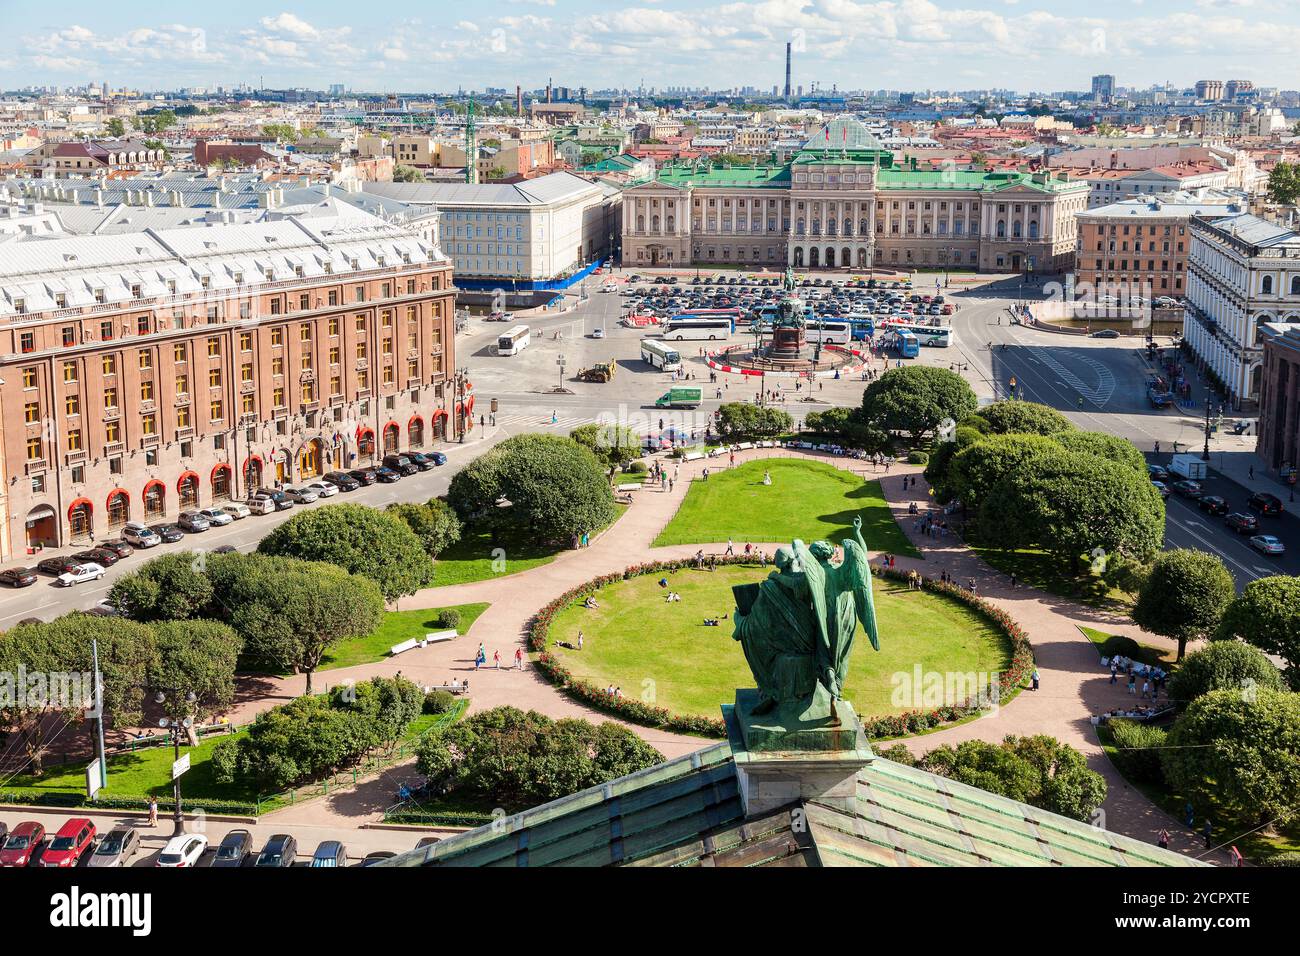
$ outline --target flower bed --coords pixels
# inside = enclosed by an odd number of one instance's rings
[[[557,656],[547,650],[551,625],[560,611],[611,584],[646,574],[663,573],[697,566],[693,558],[642,563],[588,581],[561,594],[538,611],[529,625],[528,649],[538,655],[536,665],[560,690],[579,702],[632,723],[683,733],[724,739],[726,731],[723,719],[678,713],[642,701],[608,694],[605,689],[574,675]],[[999,676],[997,703],[1005,703],[1015,695],[1033,672],[1033,651],[1024,629],[1002,609],[952,584],[922,578],[923,588],[942,594],[986,616],[1011,644],[1011,664]],[[959,704],[901,714],[860,718],[869,739],[875,740],[914,734],[977,715],[992,706],[993,700],[968,699]],[[873,565],[871,570],[878,576],[905,583],[907,574]],[[718,564],[753,564],[752,556],[737,555],[712,559]]]

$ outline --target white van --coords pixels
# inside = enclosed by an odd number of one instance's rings
[[[259,515],[265,515],[274,513],[276,509],[275,503],[272,499],[262,496],[249,497],[245,503],[252,514]]]

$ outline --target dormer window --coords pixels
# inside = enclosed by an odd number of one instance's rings
[[[132,284],[131,289],[131,294],[133,299],[138,299],[142,297],[142,286],[139,284]]]
[[[19,314],[25,314],[27,310],[25,299],[19,298],[13,300],[15,311]]]
[[[104,304],[106,301],[106,294],[104,288],[98,288],[93,291],[93,296],[97,304]]]
[[[233,277],[236,285],[242,285],[244,281],[244,276],[242,272],[236,272]]]

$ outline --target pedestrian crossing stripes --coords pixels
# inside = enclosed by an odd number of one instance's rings
[[[566,432],[582,425],[594,422],[594,418],[583,416],[560,416],[553,422],[551,416],[545,415],[514,413],[506,415],[498,415],[496,419],[497,426],[508,429],[525,429],[542,427],[555,429]]]

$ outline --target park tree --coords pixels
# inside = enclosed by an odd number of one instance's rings
[[[372,507],[356,504],[336,504],[301,512],[277,527],[259,543],[258,552],[262,554],[333,563],[351,573],[370,578],[377,584],[386,601],[411,594],[433,581],[433,567],[421,541],[401,518]]]
[[[1276,202],[1286,204],[1294,204],[1300,201],[1300,163],[1277,162],[1269,174],[1267,186],[1270,197]]]
[[[1195,699],[1174,723],[1161,756],[1166,778],[1172,790],[1184,795],[1201,815],[1216,814],[1235,824],[1253,826],[1293,813],[1300,782],[1300,694],[1264,689],[1248,695],[1240,690],[1214,690]]]
[[[1186,656],[1170,678],[1169,697],[1185,707],[1197,698],[1213,691],[1226,690],[1248,693],[1256,689],[1283,690],[1283,681],[1278,668],[1256,647],[1233,640],[1223,640],[1214,642]]]
[[[1147,464],[1144,456],[1131,441],[1116,436],[1098,432],[1086,431],[1066,431],[1052,434],[1052,439],[1068,451],[1093,455],[1119,464],[1132,470],[1145,478],[1147,474]]]
[[[244,644],[237,632],[225,622],[213,620],[179,620],[160,622],[152,626],[155,653],[146,673],[149,691],[165,694],[165,708],[169,717],[178,718],[220,713],[233,702],[235,691],[234,674]],[[191,745],[197,745],[196,725],[188,727]]]
[[[888,370],[868,386],[864,393],[862,408],[865,419],[872,427],[888,432],[903,432],[914,442],[919,442],[931,434],[946,420],[958,421],[977,408],[977,400],[969,384],[957,373],[947,369],[920,365]]]
[[[570,432],[570,437],[580,445],[588,449],[605,468],[622,467],[638,457],[641,449],[641,443],[635,431],[628,426],[611,423],[594,422],[582,425]]]
[[[874,453],[885,451],[889,446],[889,436],[884,432],[874,428],[867,422],[860,408],[837,406],[818,412],[812,412],[805,416],[803,426],[805,430],[821,435],[830,441],[843,447]]]
[[[423,174],[418,168],[400,164],[395,166],[393,173],[393,182],[402,183],[417,183],[424,180]]]
[[[1288,575],[1278,575],[1255,579],[1247,584],[1241,595],[1235,598],[1224,613],[1216,636],[1225,639],[1238,638],[1282,659],[1287,665],[1286,677],[1292,689],[1300,690],[1300,578]]]
[[[1216,556],[1196,550],[1178,549],[1164,552],[1157,557],[1133,607],[1132,616],[1137,624],[1152,633],[1172,638],[1178,642],[1178,659],[1183,660],[1187,643],[1214,634],[1226,609],[1235,596],[1235,585],[1222,560]]]
[[[720,437],[733,440],[773,438],[791,431],[794,422],[788,413],[780,409],[740,402],[722,404],[718,410],[717,429]]]
[[[167,621],[208,616],[211,612],[213,589],[205,570],[207,556],[201,552],[184,551],[153,558],[139,568],[117,579],[109,590],[109,599],[125,616],[138,621]]]
[[[431,558],[435,558],[448,547],[461,539],[461,522],[455,511],[444,500],[432,498],[423,504],[414,502],[390,504],[385,510],[403,521],[420,540],[426,554]]]
[[[507,439],[460,471],[452,480],[447,500],[463,519],[505,523],[545,541],[563,540],[571,535],[593,532],[611,523],[617,514],[607,477],[593,453],[570,438],[550,435],[524,434]],[[503,500],[509,507],[497,507]]]
[[[991,491],[1005,476],[1017,474],[1035,459],[1060,455],[1060,448],[1050,437],[1034,434],[992,435],[968,445],[953,455],[941,485],[936,488],[936,495],[942,503],[958,498],[971,514],[978,514],[978,509]]]
[[[119,117],[111,117],[105,124],[105,128],[107,135],[116,139],[122,139],[126,134],[126,123]]]
[[[1009,473],[987,492],[976,521],[981,541],[1003,548],[1039,547],[1077,574],[1082,555],[1118,555],[1144,562],[1161,547],[1164,530],[1164,502],[1146,478],[1121,465],[1089,455],[1061,451],[1036,457]]]
[[[1011,399],[997,402],[979,410],[978,418],[987,424],[989,431],[994,434],[1029,433],[1044,435],[1053,435],[1074,430],[1074,426],[1063,414],[1047,405],[1019,400]]]

